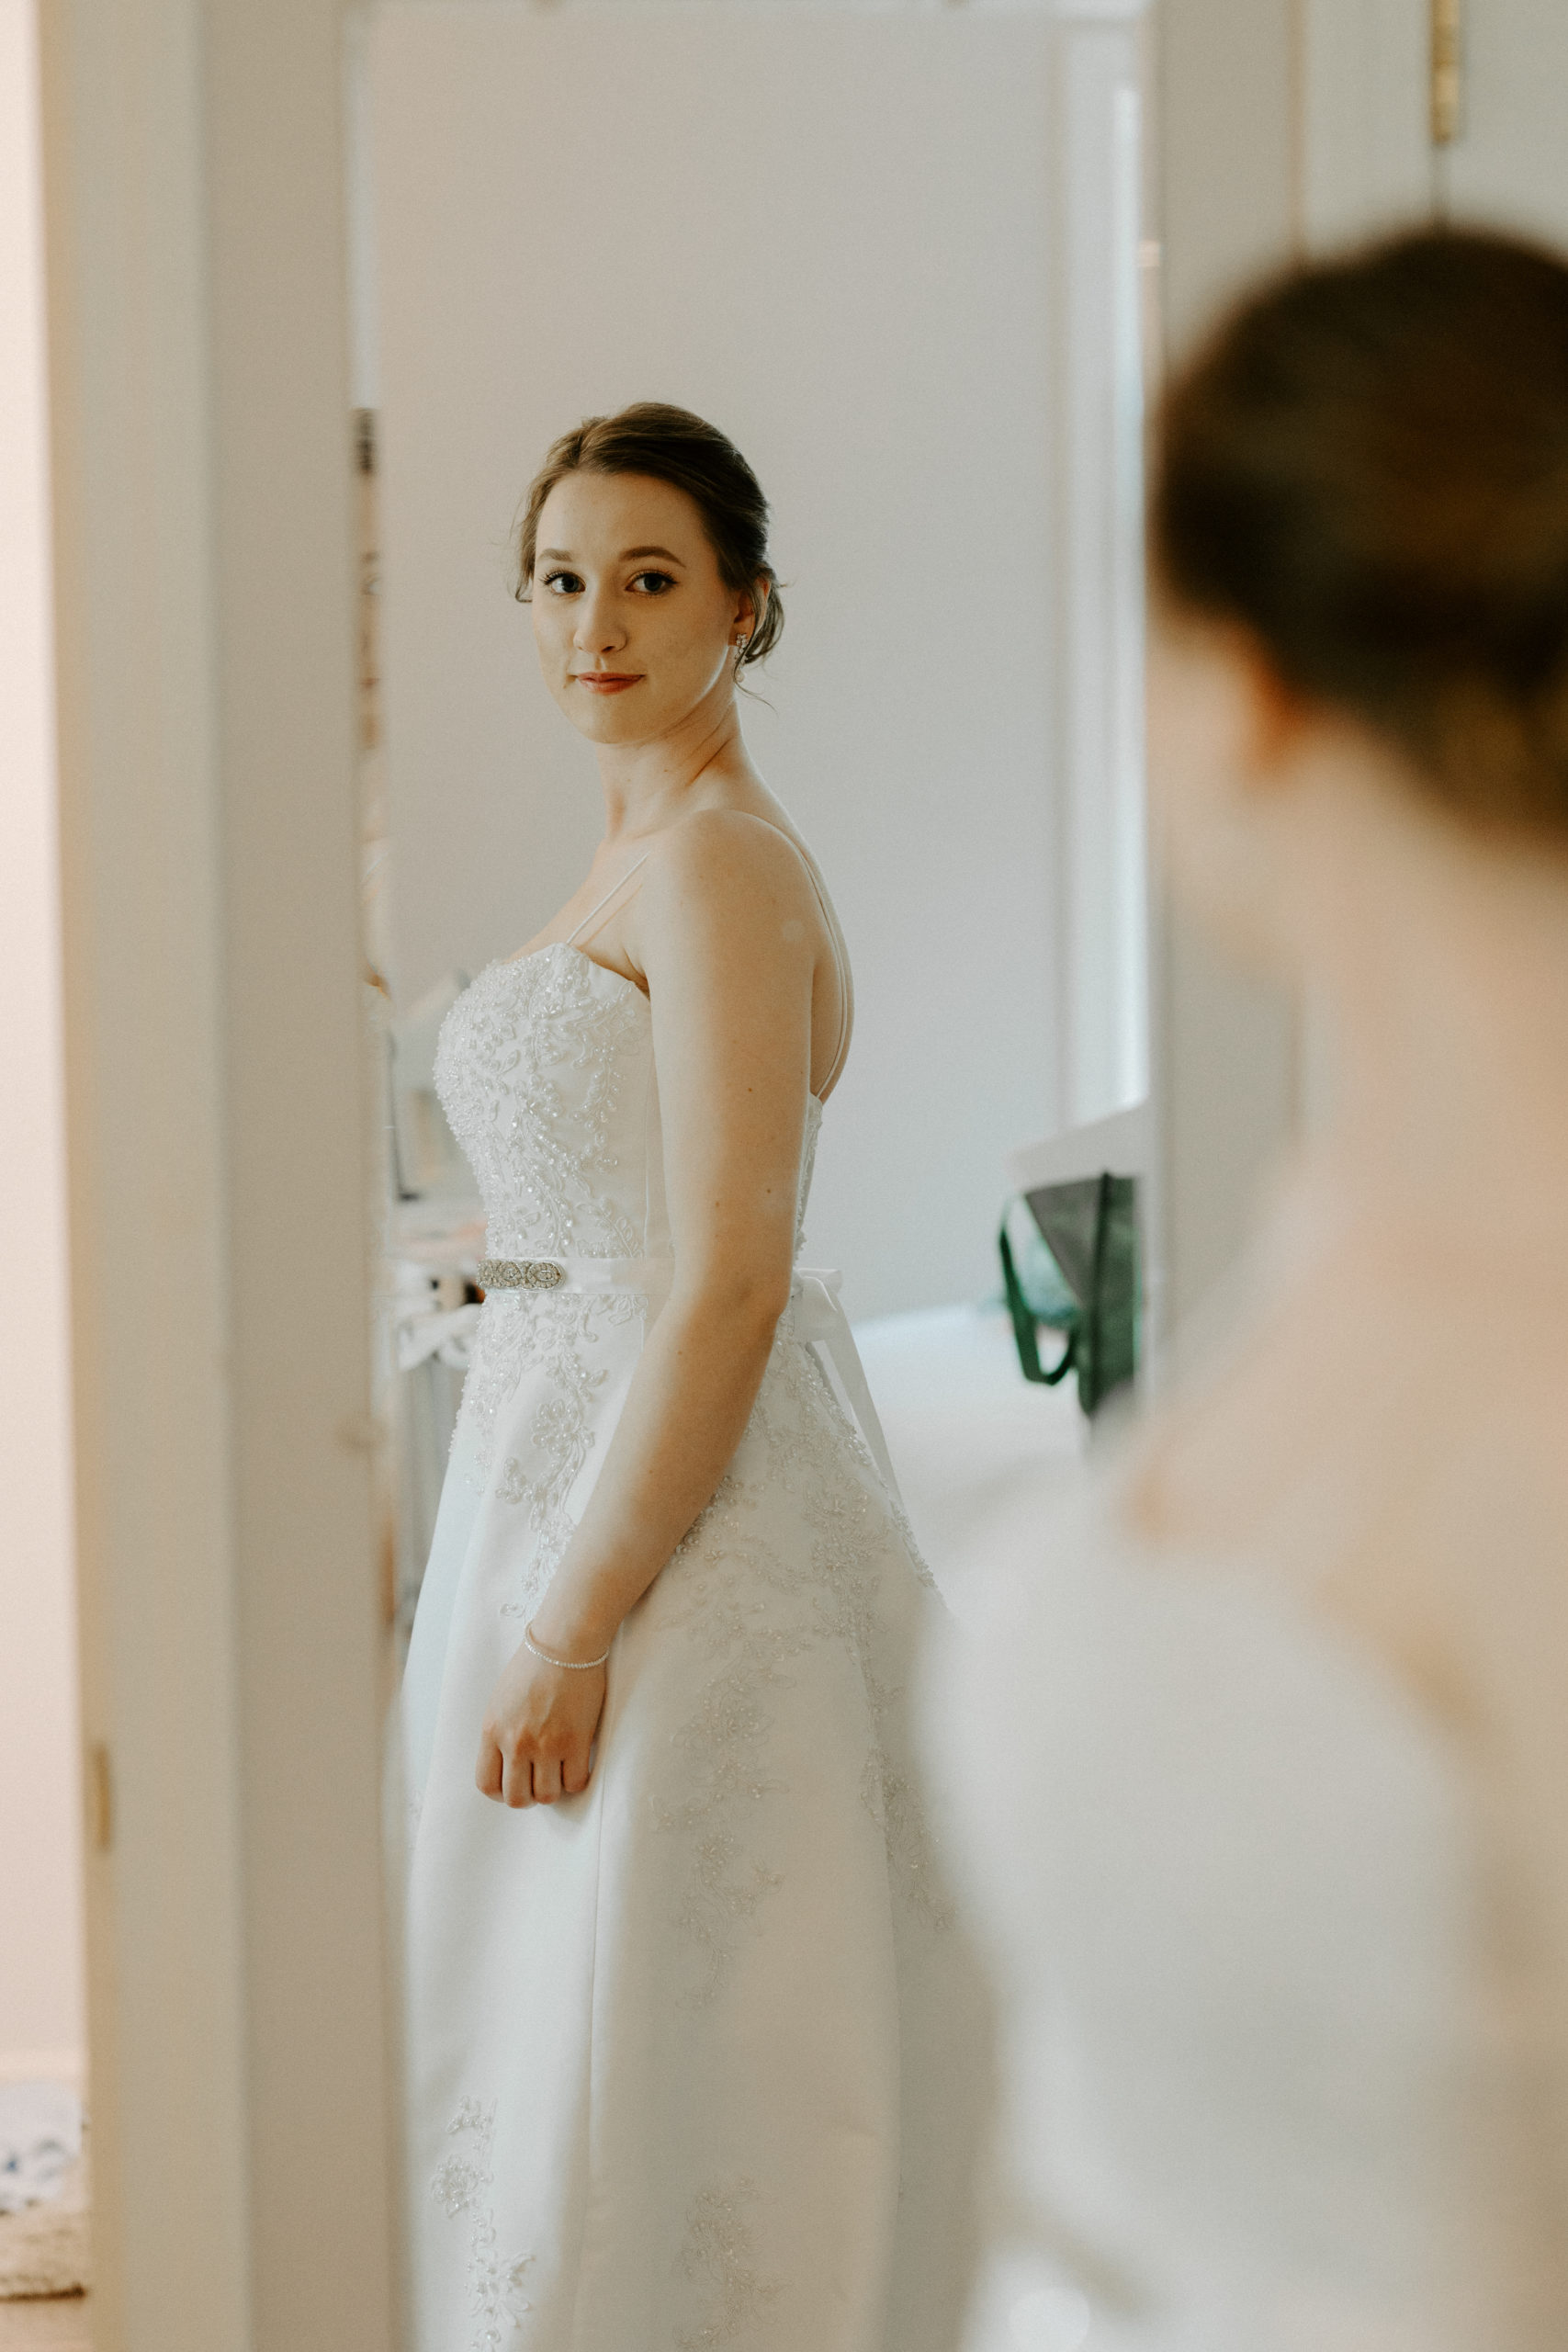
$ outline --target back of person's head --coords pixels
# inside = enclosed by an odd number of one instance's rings
[[[1455,812],[1568,834],[1568,265],[1547,250],[1483,232],[1433,229],[1293,270],[1246,299],[1207,340],[1174,382],[1163,406],[1151,520],[1156,576],[1175,606],[1248,630],[1281,680],[1306,698],[1348,713],[1396,746],[1427,789]]]

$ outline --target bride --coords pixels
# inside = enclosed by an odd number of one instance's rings
[[[964,2112],[977,2070],[965,1965],[911,1782],[903,1694],[930,1589],[903,1519],[835,1284],[796,1264],[820,1113],[844,1069],[853,1011],[839,922],[809,851],[747,755],[736,703],[739,674],[776,643],[784,621],[756,477],[723,435],[683,410],[645,403],[566,434],[534,482],[520,531],[519,574],[547,686],[599,759],[605,832],[580,891],[519,955],[486,968],[447,1017],[437,1062],[442,1101],[479,1178],[489,1220],[484,1304],[407,1667],[404,1737],[415,1816],[407,1928],[417,2341],[423,2352],[943,2352],[956,2338],[967,2242]]]
[[[1445,230],[1313,262],[1255,291],[1211,335],[1166,398],[1156,446],[1150,763],[1173,880],[1224,939],[1308,987],[1334,1024],[1337,1088],[1272,1216],[1244,1315],[1062,1510],[1015,1505],[986,1537],[1001,1589],[960,1688],[942,1674],[942,1742],[990,1766],[948,1781],[998,1975],[1010,2099],[1000,2143],[1010,2205],[993,2267],[998,2343],[1144,2352],[1558,2352],[1568,2341],[1568,264],[1503,237]]]

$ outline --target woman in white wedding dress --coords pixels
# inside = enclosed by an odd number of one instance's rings
[[[404,1716],[414,1828],[407,1940],[416,2342],[427,2352],[947,2352],[956,2340],[968,2240],[964,2112],[975,2103],[976,2007],[909,1774],[904,1688],[931,1593],[908,1537],[831,1277],[796,1263],[821,1108],[844,1067],[852,1006],[838,923],[809,853],[748,759],[735,706],[737,673],[775,640],[782,618],[758,483],[725,436],[684,412],[646,403],[565,435],[535,483],[521,532],[520,573],[548,688],[599,755],[606,831],[581,891],[520,955],[485,969],[446,1019],[436,1068],[443,1104],[479,1178],[489,1220],[483,1306],[406,1673]]]
[[[978,1547],[998,1570],[987,1631],[965,1666],[938,1675],[942,1754],[985,1754],[987,1772],[947,1776],[1003,1996],[1009,2199],[975,2352],[1560,2352],[1568,2340],[1568,266],[1486,236],[1428,233],[1303,270],[1243,304],[1177,383],[1163,417],[1153,525],[1157,583],[1150,701],[1152,774],[1176,882],[1213,926],[1308,989],[1334,1040],[1334,1100],[1271,1222],[1245,1316],[1062,1512],[1021,1501]]]

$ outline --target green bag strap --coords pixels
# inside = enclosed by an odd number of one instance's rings
[[[1089,1310],[1090,1345],[1084,1369],[1088,1378],[1080,1378],[1080,1401],[1087,1415],[1092,1416],[1100,1402],[1102,1374],[1102,1328],[1104,1278],[1111,1181],[1109,1172],[1102,1173],[1099,1182],[1091,1288]]]
[[[1067,1336],[1063,1354],[1049,1371],[1042,1365],[1038,1350],[1037,1320],[1025,1298],[1017,1276],[1005,1223],[998,1234],[998,1245],[1007,1297],[1021,1369],[1029,1381],[1046,1385],[1057,1385],[1075,1366],[1078,1336],[1076,1327]]]

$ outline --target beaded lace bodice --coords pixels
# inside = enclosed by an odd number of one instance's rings
[[[452,1008],[442,1026],[435,1066],[436,1089],[450,1125],[473,1169],[488,1219],[488,1253],[493,1257],[566,1256],[631,1258],[668,1254],[671,1245],[665,1200],[661,1135],[649,1002],[633,982],[559,942],[520,958],[490,964]],[[803,1220],[821,1110],[813,1097],[809,1105],[798,1211]]]

